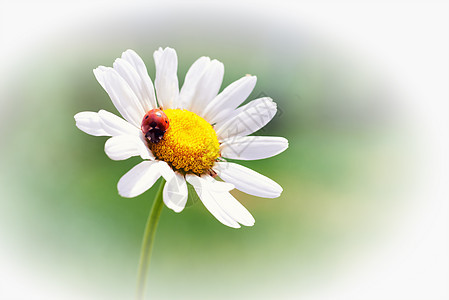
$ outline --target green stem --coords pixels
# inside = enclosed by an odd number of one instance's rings
[[[142,243],[140,259],[138,271],[137,282],[137,289],[136,300],[143,300],[144,298],[145,289],[150,261],[153,243],[159,219],[162,211],[163,205],[162,197],[165,181],[162,177],[162,180],[160,186],[153,203],[146,225]]]

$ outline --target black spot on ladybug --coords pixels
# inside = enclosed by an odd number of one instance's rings
[[[157,126],[157,122],[154,121],[149,124],[151,128],[152,126],[153,128]]]
[[[165,119],[165,123],[168,123],[167,119],[166,121]]]
[[[148,119],[149,116],[147,115],[146,114],[145,119]]]

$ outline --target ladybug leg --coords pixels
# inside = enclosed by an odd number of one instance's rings
[[[217,174],[214,170],[210,169],[207,171],[208,175],[209,175],[214,178],[218,175]]]

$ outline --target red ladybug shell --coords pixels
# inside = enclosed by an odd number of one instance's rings
[[[166,131],[169,127],[169,120],[165,113],[160,109],[152,109],[146,113],[142,121],[141,129],[144,134],[146,138],[148,138],[150,142],[154,143],[158,143],[161,139]]]

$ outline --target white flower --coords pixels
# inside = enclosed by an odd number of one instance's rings
[[[280,196],[282,190],[281,186],[272,180],[250,169],[235,163],[227,162],[222,158],[245,160],[262,159],[276,155],[288,148],[288,141],[281,137],[247,136],[263,127],[273,118],[277,111],[276,104],[268,97],[257,99],[243,106],[239,107],[251,93],[256,83],[256,77],[247,75],[229,85],[219,94],[225,68],[221,62],[203,56],[195,61],[186,74],[184,84],[179,91],[177,73],[177,54],[173,48],[160,48],[154,54],[156,69],[156,77],[153,85],[143,61],[133,50],[127,50],[113,63],[113,68],[101,66],[94,70],[97,80],[109,95],[114,105],[125,120],[109,112],[102,110],[98,112],[81,112],[75,115],[76,125],[80,130],[95,136],[112,136],[105,142],[105,152],[112,160],[123,160],[138,155],[144,160],[125,174],[118,182],[118,193],[124,197],[135,197],[146,191],[162,176],[166,181],[163,193],[163,200],[167,207],[177,212],[183,211],[188,197],[187,181],[192,185],[206,208],[222,223],[230,227],[239,228],[240,224],[251,227],[255,221],[251,214],[228,192],[234,188],[243,192],[260,197],[273,198]],[[160,107],[170,120],[170,126],[159,143],[150,143],[141,131],[141,125],[144,115],[150,110]],[[213,179],[217,174],[223,181]]]

